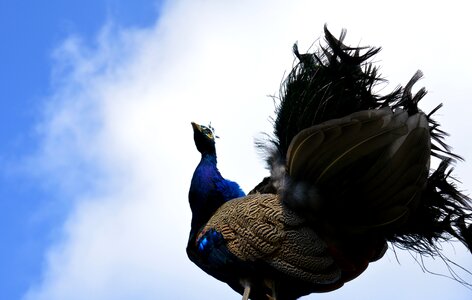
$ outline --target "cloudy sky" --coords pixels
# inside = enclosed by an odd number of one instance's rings
[[[383,46],[383,50],[375,60],[390,83],[385,91],[407,82],[418,68],[426,74],[419,85],[428,87],[429,92],[421,107],[427,111],[443,101],[445,105],[437,116],[451,136],[448,141],[467,161],[456,166],[455,174],[469,195],[472,190],[472,146],[468,122],[472,113],[470,96],[472,60],[468,53],[472,46],[468,33],[472,25],[465,1],[430,2],[396,1],[381,5],[379,1],[219,1],[205,0],[157,1],[94,0],[68,1],[4,1],[0,3],[0,140],[0,298],[29,300],[124,299],[241,299],[230,288],[203,273],[186,258],[185,249],[191,218],[187,200],[189,181],[200,157],[193,144],[190,121],[211,122],[220,137],[218,141],[219,168],[225,177],[238,181],[247,192],[267,173],[261,158],[252,143],[263,132],[271,132],[270,121],[274,108],[270,95],[277,95],[280,82],[293,64],[292,44],[298,41],[300,50],[307,50],[322,34],[325,22],[336,36],[342,28],[348,29],[347,42],[353,45]],[[374,264],[361,276],[336,292],[305,297],[311,299],[471,299],[472,291],[450,279],[424,272],[409,253],[389,251],[381,261]],[[449,257],[471,271],[472,257],[460,244],[443,245]],[[425,263],[434,273],[449,274],[440,260],[429,260]]]

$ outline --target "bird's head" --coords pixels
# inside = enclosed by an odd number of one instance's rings
[[[195,124],[197,123],[191,122],[194,133],[194,138],[195,144],[199,152],[203,154],[213,154],[216,152],[215,147],[215,138],[217,137],[214,133],[214,129],[209,125],[208,127],[203,125]]]

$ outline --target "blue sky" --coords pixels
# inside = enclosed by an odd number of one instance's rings
[[[110,1],[48,1],[43,7],[35,1],[4,1],[0,3],[0,100],[0,267],[0,298],[33,300],[82,299],[240,299],[228,287],[209,277],[189,262],[184,252],[190,221],[187,194],[190,177],[199,159],[193,144],[190,122],[212,122],[221,138],[218,142],[219,166],[224,176],[237,181],[247,191],[266,174],[262,160],[253,146],[254,139],[262,132],[269,132],[273,105],[268,95],[277,94],[282,76],[292,65],[291,45],[297,40],[301,49],[307,49],[321,34],[325,22],[335,34],[343,27],[348,29],[347,41],[352,44],[383,46],[377,61],[391,84],[387,90],[406,82],[417,69],[422,69],[426,76],[421,82],[430,92],[421,106],[427,111],[442,101],[446,105],[437,116],[451,135],[449,142],[467,161],[457,166],[455,173],[466,191],[472,190],[470,166],[472,147],[464,124],[472,112],[469,95],[472,61],[462,50],[471,48],[471,41],[466,39],[472,24],[463,3],[453,0],[449,6],[404,2],[380,5],[375,1],[364,1],[315,4],[311,1],[206,1]],[[310,296],[309,299],[470,299],[472,292],[451,280],[422,272],[408,253],[397,251],[401,265],[391,250],[383,260],[374,264],[359,278],[334,293]],[[454,260],[472,270],[471,256],[459,245],[443,246]],[[434,272],[448,273],[441,264],[430,260],[428,264]]]
[[[0,48],[1,69],[0,74],[1,121],[0,136],[2,143],[0,150],[0,232],[1,239],[0,250],[0,298],[5,299],[20,299],[31,283],[40,276],[44,251],[54,238],[54,229],[64,221],[64,214],[67,210],[67,203],[60,202],[53,186],[46,184],[23,168],[26,160],[37,152],[41,140],[37,128],[43,117],[44,102],[53,89],[51,81],[54,49],[66,38],[71,35],[80,35],[87,43],[92,42],[95,35],[106,22],[112,20],[118,26],[148,26],[154,22],[159,13],[159,2],[146,0],[130,1],[59,1],[53,0],[46,3],[35,1],[0,1],[0,38],[3,42]],[[49,205],[53,206],[53,210],[44,208]]]

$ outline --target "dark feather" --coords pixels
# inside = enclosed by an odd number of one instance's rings
[[[272,186],[280,187],[281,177],[286,176],[279,171],[286,163],[287,152],[294,137],[301,131],[326,121],[339,118],[363,110],[378,110],[389,106],[392,110],[403,109],[411,116],[419,113],[418,103],[426,94],[425,88],[421,88],[416,94],[411,93],[413,86],[423,75],[421,71],[416,72],[404,87],[400,87],[386,95],[375,94],[374,89],[378,84],[386,81],[378,75],[378,68],[369,63],[369,59],[380,51],[380,48],[353,48],[342,44],[346,31],[342,32],[340,39],[336,39],[325,27],[325,37],[328,45],[314,53],[300,54],[295,44],[294,53],[300,60],[287,77],[281,89],[280,102],[276,111],[277,115],[274,124],[274,138],[271,142],[275,145],[268,159],[269,167],[273,173],[271,179],[266,179],[267,184],[258,186],[255,190],[260,191]],[[451,164],[456,160],[463,160],[460,156],[452,152],[450,147],[444,140],[448,134],[441,129],[439,123],[433,119],[433,114],[443,105],[441,104],[427,115],[431,140],[431,155],[441,160],[440,167],[429,175],[425,190],[422,194],[421,203],[398,234],[391,234],[387,237],[399,247],[415,250],[430,254],[437,253],[434,243],[438,240],[446,240],[454,236],[469,246],[472,241],[466,238],[468,230],[464,230],[472,221],[470,199],[459,191],[449,178]],[[458,226],[460,220],[464,224],[462,231]],[[310,186],[300,182],[297,186]],[[316,193],[325,193],[318,189]],[[446,215],[452,216],[446,219]]]

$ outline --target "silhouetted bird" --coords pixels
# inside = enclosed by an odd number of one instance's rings
[[[215,139],[212,128],[192,123],[195,143],[202,157],[192,179],[189,195],[192,217],[191,230],[187,248],[188,257],[207,273],[228,284],[246,299],[294,299],[310,293],[332,291],[362,273],[370,263],[382,257],[389,241],[401,248],[413,250],[421,254],[440,255],[436,242],[456,238],[472,249],[472,234],[469,198],[458,191],[449,178],[451,161],[461,159],[451,152],[444,142],[445,134],[431,116],[439,107],[428,115],[417,108],[418,101],[427,93],[422,88],[414,96],[411,91],[413,85],[422,75],[417,72],[408,84],[385,96],[378,96],[372,89],[382,80],[377,73],[377,69],[367,62],[380,48],[352,48],[343,44],[344,32],[338,40],[325,28],[326,46],[312,54],[300,54],[295,44],[294,52],[299,60],[283,84],[274,127],[275,138],[261,146],[267,149],[270,174],[246,196],[236,183],[223,178],[216,167]],[[436,157],[441,161],[436,171],[430,168],[431,157]]]

